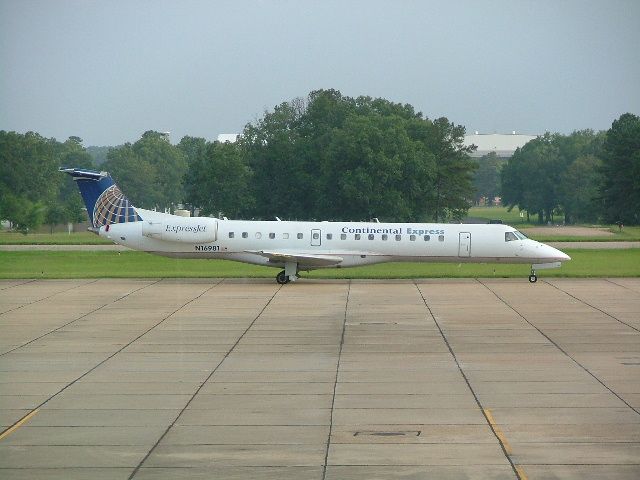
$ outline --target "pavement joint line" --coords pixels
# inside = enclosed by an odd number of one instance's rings
[[[515,308],[511,305],[493,290],[479,279],[475,280],[482,285],[501,301],[505,305],[514,312],[528,324],[532,327],[551,343],[561,352],[571,360],[611,393],[615,396],[629,408],[636,413],[640,415],[640,410],[634,407],[607,385],[587,368],[574,358],[556,342],[538,327],[530,321]],[[549,284],[548,285],[553,287],[553,285]]]
[[[98,282],[100,280],[99,278],[94,280],[81,283],[72,287],[42,298],[33,301],[19,306],[9,310],[0,313],[0,316],[20,309],[34,304],[48,299],[60,294],[88,285]]]
[[[20,419],[11,426],[5,430],[0,434],[0,441],[5,438],[9,436],[12,432],[16,430],[25,423],[31,418],[37,414],[40,408],[36,408]]]
[[[633,326],[617,318],[613,315],[585,301],[575,296],[550,282],[544,279],[543,282],[562,292],[580,302],[606,315],[620,323],[630,328],[639,333],[640,333],[640,329]]]
[[[151,448],[134,469],[128,477],[128,480],[133,479],[144,463],[151,455],[168,433],[192,402],[204,386],[216,372],[237,346],[247,333],[261,316],[282,288],[280,284],[274,293],[264,306],[225,354],[224,356],[201,383],[174,419],[169,425]],[[200,297],[213,288],[213,286],[194,299],[192,301]],[[223,279],[214,286],[223,282]]]
[[[639,293],[637,291],[624,285],[615,282],[609,278],[603,278],[603,280],[625,289],[635,293]]]
[[[214,284],[197,296],[185,303],[158,322],[129,342],[91,368],[71,382],[67,384],[55,393],[36,406],[34,410],[38,410],[54,398],[105,363],[132,344],[155,328],[186,306],[196,300],[215,287],[222,283],[222,279],[220,281]]]
[[[340,362],[343,349],[346,327],[346,323],[348,311],[351,286],[351,281],[348,281],[347,296],[345,303],[344,314],[340,343],[336,368],[335,379],[333,387],[333,391],[331,408],[329,428],[324,459],[322,474],[322,480],[326,480],[326,476],[329,452],[331,444],[332,429],[333,425],[335,406],[335,402],[337,386],[339,374]]]
[[[37,279],[29,279],[31,280],[24,281],[24,282],[13,285],[8,286],[1,288],[0,287],[0,291],[6,290],[24,285],[37,281]]]
[[[48,335],[66,327],[94,313],[127,297],[143,289],[159,283],[161,279],[143,286],[132,291],[108,303],[104,304],[97,308],[91,311],[86,313],[75,319],[70,321],[23,344],[1,353],[0,352],[0,356],[11,353],[32,343],[39,340]]]
[[[488,416],[487,411],[482,404],[477,394],[474,390],[468,378],[458,360],[451,346],[434,314],[417,282],[413,282],[420,295],[422,300],[448,349],[458,369],[474,399],[478,407],[482,413],[486,422],[497,440],[504,455],[510,465],[518,480],[524,480],[517,468],[511,457],[509,446],[503,442],[504,437],[496,430],[493,418]]]

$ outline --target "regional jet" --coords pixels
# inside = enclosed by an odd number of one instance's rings
[[[388,223],[364,222],[245,221],[205,217],[185,217],[134,207],[117,186],[108,173],[75,168],[60,168],[76,181],[86,206],[93,232],[118,244],[137,250],[169,257],[188,258],[222,259],[280,268],[275,280],[282,285],[296,280],[300,272],[323,268],[343,268],[387,262],[433,262],[531,264],[530,282],[537,282],[536,269],[561,267],[561,262],[571,260],[569,256],[551,246],[529,239],[515,228],[501,224]]]

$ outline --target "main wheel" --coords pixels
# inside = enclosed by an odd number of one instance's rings
[[[285,271],[283,270],[277,274],[276,279],[277,283],[283,285],[289,283],[289,277],[285,275]]]
[[[529,282],[532,283],[536,283],[537,281],[537,276],[535,274],[531,274],[529,277]]]

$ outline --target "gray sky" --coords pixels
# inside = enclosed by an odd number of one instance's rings
[[[31,130],[62,141],[72,134],[82,137],[85,145],[113,145],[136,140],[147,129],[170,131],[173,143],[186,134],[214,140],[219,133],[240,132],[244,125],[280,103],[321,88],[334,88],[349,96],[367,95],[410,104],[431,118],[442,116],[467,127],[467,131],[540,133],[546,130],[567,133],[580,128],[607,129],[622,112],[640,113],[640,4],[637,0],[503,1],[318,1],[0,0],[0,129],[24,132]]]

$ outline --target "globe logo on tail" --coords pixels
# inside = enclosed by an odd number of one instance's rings
[[[135,209],[117,186],[113,184],[101,193],[95,204],[93,214],[93,226],[96,228],[106,225],[112,224],[133,222],[142,220],[137,213]]]

